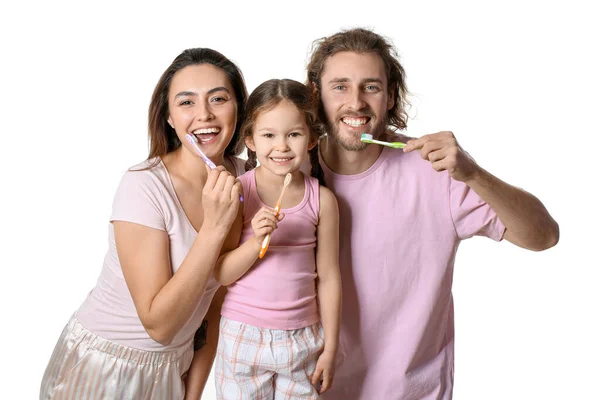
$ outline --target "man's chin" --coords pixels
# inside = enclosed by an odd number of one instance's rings
[[[329,135],[337,145],[341,147],[347,151],[361,151],[367,148],[368,144],[360,141],[360,138],[357,139],[353,137],[341,137],[337,134]]]

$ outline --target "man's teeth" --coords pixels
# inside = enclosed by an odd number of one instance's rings
[[[198,129],[193,132],[193,133],[197,135],[207,134],[216,133],[220,132],[220,128],[214,127],[211,128]]]
[[[354,127],[358,127],[364,125],[368,122],[368,118],[364,117],[365,118],[351,118],[345,117],[347,118],[342,118],[342,121],[346,124]]]

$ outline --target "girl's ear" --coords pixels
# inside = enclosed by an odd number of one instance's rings
[[[256,151],[253,140],[252,136],[246,136],[244,140],[247,147],[252,151],[256,152]]]
[[[174,124],[172,119],[170,115],[167,119],[168,124],[174,129]]]

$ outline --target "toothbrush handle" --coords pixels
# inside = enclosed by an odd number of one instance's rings
[[[266,253],[271,239],[271,234],[273,233],[270,233],[266,235],[261,244],[261,247],[259,253],[259,258],[262,259]],[[275,216],[278,216],[280,211],[280,203],[281,197],[275,208]]]
[[[192,145],[196,150],[203,160],[211,170],[216,168],[216,166],[202,151],[198,145],[194,137],[189,134],[185,134],[187,139]],[[244,201],[243,195],[240,193],[239,197],[240,203]]]
[[[259,258],[262,259],[266,253],[270,242],[271,236],[271,234],[267,234],[263,240],[261,246],[259,253]]]

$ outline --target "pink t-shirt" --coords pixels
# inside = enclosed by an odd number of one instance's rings
[[[319,316],[316,299],[315,280],[317,276],[315,259],[316,233],[319,217],[319,184],[317,179],[304,175],[305,191],[302,201],[296,207],[280,210],[285,216],[272,235],[268,251],[262,259],[258,259],[245,275],[229,286],[222,309],[222,315],[232,320],[263,328],[289,330],[303,328],[319,321]],[[254,236],[251,221],[258,210],[265,205],[259,197],[256,188],[254,169],[239,177],[244,191],[243,229],[240,244]]]
[[[476,235],[483,235],[500,241],[505,228],[492,209],[468,186],[451,178],[447,172],[436,172],[429,163],[421,159],[418,152],[404,153],[400,150],[384,148],[380,157],[367,171],[356,175],[337,175],[323,165],[328,186],[337,195],[340,211],[340,263],[343,293],[343,306],[339,353],[340,360],[333,386],[322,398],[330,400],[399,400],[450,399],[452,394],[454,351],[453,302],[451,290],[455,255],[460,241]]]
[[[112,222],[109,226],[109,246],[97,284],[76,313],[77,318],[86,328],[104,338],[136,349],[162,351],[175,349],[188,343],[201,323],[219,285],[212,277],[208,283],[204,295],[192,317],[176,335],[171,343],[165,346],[153,340],[145,330],[140,320],[124,278],[116,248]],[[127,221],[166,231],[169,237],[172,272],[176,272],[191,248],[197,233],[189,221],[180,203],[165,165],[161,161],[153,168],[141,171],[136,171],[151,165],[154,160],[150,160],[133,167],[124,174],[115,196],[110,221]],[[236,158],[230,158],[239,173],[243,171],[243,161]]]

